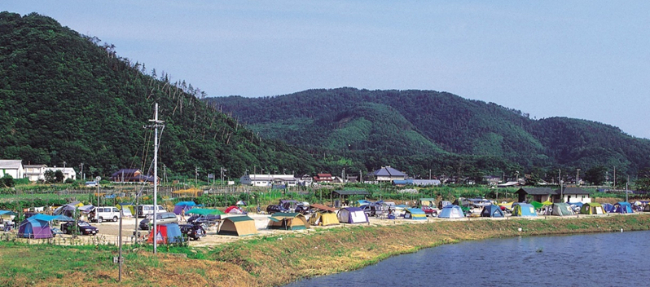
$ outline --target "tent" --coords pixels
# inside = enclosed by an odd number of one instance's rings
[[[602,205],[598,203],[592,202],[594,203],[589,203],[583,204],[581,208],[580,209],[580,214],[604,214],[606,213]]]
[[[453,204],[449,201],[440,201],[439,204],[438,208],[441,209],[445,207],[446,206],[451,205]]]
[[[129,217],[133,216],[134,213],[135,215],[135,207],[133,203],[127,202],[123,202],[125,203],[120,203],[116,205],[117,208],[124,211],[123,212],[124,217]]]
[[[175,204],[174,211],[173,211],[176,215],[180,215],[184,210],[186,213],[195,206],[196,206],[196,203],[192,201],[183,201]]]
[[[245,214],[247,213],[240,208],[241,207],[235,206],[231,206],[227,208],[226,207],[225,213],[232,214]]]
[[[512,216],[537,216],[536,208],[533,204],[519,203],[518,204],[514,206],[512,214]]]
[[[435,198],[419,198],[420,206],[430,206],[432,207],[436,206],[435,203]]]
[[[309,229],[309,224],[303,214],[297,213],[284,213],[278,212],[271,215],[267,227],[269,229],[275,229],[296,230]]]
[[[310,225],[330,226],[331,225],[339,225],[340,223],[337,217],[336,213],[324,211],[317,211],[316,213],[312,214],[309,220]]]
[[[155,233],[156,239],[157,244],[163,244],[182,243],[183,241],[182,232],[181,234],[180,227],[175,223],[170,223],[166,224],[157,225],[156,229],[157,228],[156,232],[150,232],[147,242],[149,243],[153,243],[153,238]]]
[[[507,210],[512,210],[513,206],[513,203],[515,202],[506,202],[508,203],[503,203],[499,204],[499,206],[502,211]]]
[[[488,206],[484,206],[484,207],[480,214],[481,217],[504,217],[504,214],[500,207],[495,205],[486,205]]]
[[[551,214],[553,215],[562,216],[574,215],[573,208],[572,210],[571,206],[566,203],[554,203],[552,206],[552,210]]]
[[[339,222],[344,223],[354,224],[363,223],[369,223],[368,217],[362,209],[357,207],[347,207],[340,209],[337,213],[337,217]]]
[[[535,209],[539,209],[543,207],[544,206],[541,202],[535,201],[531,201],[530,203]]]
[[[185,213],[191,214],[206,215],[224,215],[225,213],[217,209],[205,209],[193,208],[195,209],[191,209]]]
[[[422,220],[427,220],[426,215],[424,211],[418,208],[407,208],[406,210],[405,208],[405,213],[404,217],[405,219]]]
[[[650,212],[650,204],[645,204],[644,208],[643,206],[643,211],[646,212]]]
[[[451,218],[449,219],[456,218],[462,218],[466,217],[462,210],[458,205],[448,205],[444,207],[443,207],[438,216],[438,218]]]
[[[256,228],[254,219],[248,216],[233,216],[225,219],[221,225],[217,234],[222,235],[230,235],[241,236],[254,235],[258,233]]]
[[[50,222],[54,220],[65,221],[73,221],[75,220],[66,216],[60,215],[55,216],[42,214],[37,214],[30,217],[21,222],[18,232],[18,237],[40,239],[49,238],[53,238],[52,233],[50,227]]]
[[[610,213],[614,210],[614,206],[612,204],[608,203],[602,203],[603,208],[606,213]]]
[[[617,202],[617,203],[613,205],[613,209],[612,213],[623,213],[621,214],[633,213],[633,210],[631,204],[627,202]]]

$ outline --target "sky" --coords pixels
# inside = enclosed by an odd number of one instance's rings
[[[230,1],[186,0],[129,1],[61,0],[53,1],[3,0],[0,9],[25,15],[34,12],[50,17],[82,34],[98,37],[103,42],[115,45],[118,56],[145,64],[148,72],[155,68],[159,76],[163,70],[173,80],[183,80],[206,92],[209,97],[236,95],[251,97],[283,95],[310,89],[349,87],[372,90],[407,89],[446,91],[465,98],[490,102],[529,113],[531,118],[566,117],[590,120],[616,126],[629,135],[650,139],[650,16],[650,1],[536,1],[532,0],[510,1],[410,1],[364,1]]]

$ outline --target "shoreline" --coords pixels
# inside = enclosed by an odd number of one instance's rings
[[[347,225],[336,228],[317,228],[301,231],[289,231],[266,235],[246,237],[229,243],[203,247],[160,247],[157,255],[152,254],[150,246],[128,247],[125,251],[125,261],[122,282],[117,282],[118,265],[112,263],[112,257],[117,255],[117,248],[113,246],[60,246],[44,244],[29,245],[4,241],[0,242],[0,263],[13,273],[0,273],[0,286],[62,286],[80,284],[87,286],[178,286],[178,283],[201,286],[281,286],[303,279],[359,269],[393,256],[416,252],[422,249],[465,241],[522,236],[561,235],[613,232],[650,230],[650,214],[632,214],[565,218],[531,219],[510,218],[506,220],[440,220],[412,224],[378,225]],[[70,260],[59,260],[64,252]],[[50,265],[43,264],[50,261],[55,262]],[[19,270],[31,270],[28,274]]]

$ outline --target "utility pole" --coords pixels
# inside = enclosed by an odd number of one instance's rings
[[[630,202],[628,200],[628,186],[629,180],[629,176],[628,174],[626,185],[625,196],[626,194],[626,202]]]
[[[153,128],[154,130],[154,177],[153,181],[154,186],[153,191],[154,193],[153,198],[154,196],[153,221],[153,227],[152,232],[154,232],[153,237],[153,253],[156,254],[157,252],[157,225],[156,216],[158,208],[157,201],[157,183],[158,179],[157,172],[157,158],[159,146],[158,141],[158,128],[164,129],[163,121],[158,120],[158,105],[159,104],[155,103],[155,108],[154,119],[148,121],[154,123],[144,127],[147,128]]]
[[[559,183],[561,195],[560,199],[561,201],[559,202],[564,202],[563,199],[562,181],[561,176],[561,169],[559,169]]]
[[[576,186],[579,186],[579,181],[580,183],[579,178],[579,174],[580,170],[578,167],[577,171],[576,180]]]
[[[432,171],[430,168],[429,173],[429,180],[433,179],[432,178]]]
[[[613,182],[613,188],[615,191],[616,187],[616,166],[614,166]]]
[[[195,186],[198,185],[198,168],[199,167],[195,166]]]

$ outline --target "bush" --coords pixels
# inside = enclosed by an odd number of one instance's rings
[[[12,176],[8,174],[4,174],[4,175],[1,179],[2,183],[4,186],[5,187],[11,187],[15,186],[14,180]]]

